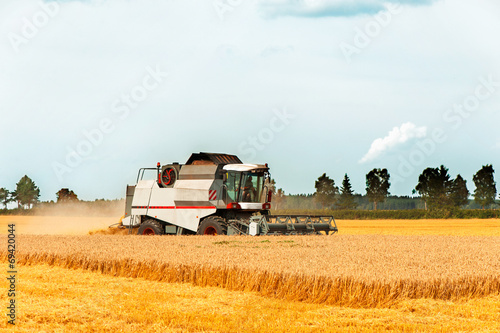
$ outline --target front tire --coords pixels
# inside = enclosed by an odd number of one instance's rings
[[[161,235],[165,234],[163,226],[157,221],[149,219],[150,220],[147,220],[143,223],[140,226],[137,234],[140,235]]]
[[[227,233],[227,226],[226,222],[223,218],[216,216],[212,216],[205,218],[201,223],[198,229],[197,234],[200,235],[226,235]]]

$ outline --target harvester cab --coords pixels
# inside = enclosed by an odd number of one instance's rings
[[[286,234],[335,233],[337,229],[333,217],[305,216],[269,216],[273,191],[268,164],[244,164],[236,155],[206,153],[194,153],[184,165],[174,163],[162,166],[159,162],[156,168],[140,168],[135,186],[127,186],[125,217],[122,221],[122,225],[131,229],[138,228],[137,233],[143,235],[180,234],[226,234],[230,235],[247,234],[253,235],[272,234]],[[146,171],[153,171],[154,179],[143,179]]]
[[[272,191],[270,187],[270,179],[269,168],[265,165],[241,164],[230,164],[223,167],[223,183],[221,189],[222,200],[226,205],[226,209],[234,209],[253,210],[262,211],[265,215],[269,211]]]

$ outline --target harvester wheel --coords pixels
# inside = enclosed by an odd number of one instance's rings
[[[140,226],[137,234],[140,235],[162,235],[164,234],[164,230],[162,226],[158,221],[152,220],[150,219],[141,224],[141,226]]]
[[[226,235],[227,233],[227,226],[225,221],[223,218],[216,216],[210,216],[203,220],[200,225],[197,232],[198,235]]]

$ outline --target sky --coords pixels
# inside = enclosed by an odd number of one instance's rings
[[[491,0],[380,1],[316,0],[144,0],[54,1],[2,0],[0,4],[0,139],[0,186],[13,190],[23,175],[28,175],[41,190],[41,201],[55,200],[58,189],[70,188],[83,200],[124,198],[126,184],[135,184],[138,168],[173,162],[184,163],[193,152],[222,152],[238,155],[245,163],[268,163],[276,183],[288,193],[314,193],[314,181],[325,172],[339,187],[346,172],[356,193],[365,194],[365,175],[374,168],[387,168],[391,176],[390,194],[410,196],[424,168],[445,165],[453,178],[460,173],[473,193],[472,175],[488,163],[500,171],[500,42],[500,2]]]

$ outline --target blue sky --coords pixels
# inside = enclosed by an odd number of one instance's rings
[[[21,176],[28,174],[41,189],[41,200],[55,200],[58,189],[68,186],[84,200],[123,198],[126,184],[134,184],[138,168],[176,161],[184,163],[192,152],[208,151],[234,153],[246,162],[270,163],[273,178],[288,193],[313,193],[315,180],[325,172],[339,185],[347,172],[357,193],[365,193],[365,176],[372,168],[387,168],[391,176],[391,194],[410,195],[423,168],[446,165],[453,177],[460,172],[473,192],[472,175],[486,163],[500,168],[500,135],[498,130],[500,102],[500,20],[500,3],[493,1],[369,1],[319,0],[203,1],[117,0],[44,2],[7,0],[0,3],[0,133],[3,144],[0,148],[0,186],[13,190]]]

